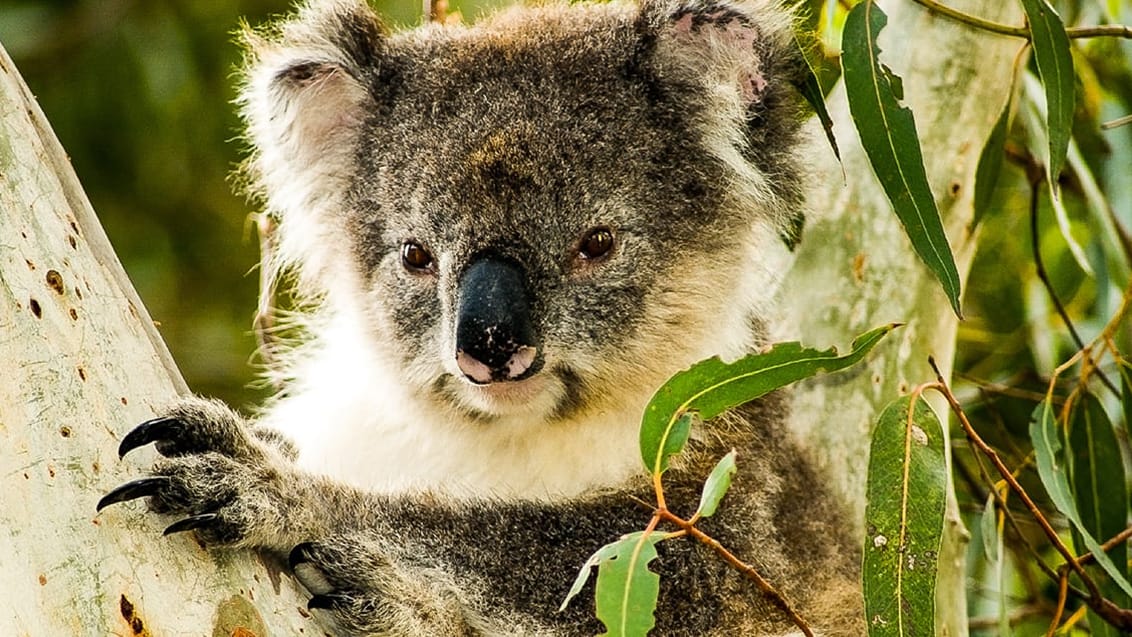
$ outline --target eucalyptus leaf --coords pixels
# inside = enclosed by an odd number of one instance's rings
[[[1003,515],[995,509],[995,494],[992,490],[988,495],[981,518],[980,527],[984,554],[990,565],[993,576],[993,587],[998,593],[998,603],[997,614],[999,631],[1000,635],[1011,635],[1009,616],[1009,611],[1004,574],[1005,559],[1004,540],[1002,529]]]
[[[973,228],[977,225],[988,212],[1005,157],[1005,145],[1009,128],[1013,106],[1013,92],[1006,102],[984,145],[976,171],[975,183]]]
[[[1085,525],[1079,512],[1071,489],[1061,441],[1058,432],[1053,406],[1046,400],[1037,406],[1030,422],[1030,436],[1033,444],[1038,472],[1042,483],[1055,507],[1071,521],[1086,548],[1093,554],[1097,563],[1125,594],[1132,595],[1132,585],[1108,555],[1100,549],[1100,544]]]
[[[863,581],[866,612],[870,637],[934,636],[936,582],[946,503],[947,474],[942,427],[935,414],[922,400],[917,400],[909,422],[911,397],[903,397],[889,404],[879,417],[873,434],[868,465],[866,515],[867,533],[864,546]]]
[[[736,451],[732,450],[721,459],[714,468],[705,483],[698,508],[696,514],[701,517],[710,517],[715,513],[721,500],[730,487],[732,478],[736,471]]]
[[[887,16],[870,0],[866,0],[853,8],[848,14],[844,28],[842,61],[844,78],[851,114],[872,167],[904,228],[916,252],[940,282],[956,314],[960,316],[960,280],[936,204],[927,180],[913,114],[898,102],[903,92],[900,79],[878,62],[879,52],[877,36],[887,23]]]
[[[1122,361],[1119,370],[1121,378],[1122,394],[1121,398],[1123,415],[1124,420],[1123,424],[1125,433],[1132,432],[1132,364],[1127,361]]]
[[[848,354],[839,357],[836,349],[818,350],[804,347],[798,342],[779,343],[764,353],[750,355],[732,363],[724,363],[717,357],[702,361],[672,377],[655,393],[645,409],[640,434],[640,448],[644,465],[653,474],[663,473],[667,469],[670,456],[683,445],[672,443],[688,436],[683,421],[690,412],[698,412],[702,418],[709,419],[793,382],[813,376],[822,371],[831,372],[850,366],[862,359],[896,324],[889,324],[866,332],[855,339]]]
[[[1085,528],[1095,537],[1103,540],[1115,536],[1126,528],[1129,508],[1129,497],[1120,447],[1113,427],[1100,401],[1091,394],[1085,393],[1073,409],[1067,442],[1071,484],[1073,494]],[[1107,598],[1122,607],[1129,607],[1129,597],[1116,587],[1109,576],[1096,566],[1090,564],[1087,568]],[[1120,543],[1107,553],[1117,568],[1127,578],[1128,551],[1126,543]],[[1118,631],[1090,611],[1089,620],[1093,635],[1117,637]],[[1084,552],[1086,546],[1080,533],[1074,532],[1074,540],[1079,551]]]
[[[1064,165],[1072,130],[1072,122],[1075,105],[1075,84],[1073,63],[1068,35],[1058,13],[1044,0],[1022,0],[1031,36],[1030,40],[1038,70],[1044,87],[1048,107],[1047,118],[1049,156],[1047,162],[1047,176],[1054,195],[1058,192],[1058,178]]]
[[[593,567],[611,559],[616,555],[620,544],[625,538],[605,545],[590,556],[580,569],[575,579],[564,600],[559,608],[559,612],[565,610],[571,600],[583,589],[591,574]]]
[[[794,83],[795,87],[811,106],[822,125],[831,148],[839,161],[841,160],[840,151],[833,130],[834,123],[826,107],[825,98],[816,74],[808,58],[803,55],[806,64],[806,73]],[[802,47],[795,36],[796,45],[801,49]]]
[[[597,617],[606,627],[608,637],[645,637],[655,624],[654,614],[659,592],[659,576],[648,569],[648,564],[658,557],[655,544],[664,538],[664,534],[637,532],[626,536],[610,545],[611,549],[599,562],[595,596]]]
[[[988,562],[994,563],[999,559],[997,526],[996,519],[995,495],[992,490],[988,495],[980,521],[980,530],[984,555]]]

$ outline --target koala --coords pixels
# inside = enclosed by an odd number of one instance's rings
[[[391,35],[363,0],[312,0],[273,26],[248,31],[241,105],[251,149],[246,180],[279,226],[277,254],[262,265],[270,277],[293,281],[303,335],[270,371],[283,389],[251,420],[218,402],[190,396],[123,437],[120,454],[153,442],[161,456],[147,477],[117,487],[98,506],[144,497],[153,511],[178,516],[165,533],[192,532],[206,545],[284,555],[320,619],[345,634],[418,636],[591,635],[603,632],[592,607],[592,587],[559,611],[576,573],[597,548],[647,524],[653,489],[637,452],[641,414],[651,395],[670,375],[708,356],[734,359],[766,347],[775,293],[800,216],[803,183],[800,99],[793,86],[804,66],[791,32],[794,15],[775,0],[650,0],[511,8],[470,26],[430,24]],[[703,481],[721,455],[737,449],[740,468],[718,514],[699,525],[777,586],[816,630],[826,635],[862,635],[858,555],[841,502],[786,424],[786,400],[774,394],[697,425],[687,448],[665,476],[667,505],[680,515],[694,512]],[[685,538],[662,542],[653,568],[663,578],[654,634],[672,637],[788,634],[798,629],[741,575],[701,544]]]

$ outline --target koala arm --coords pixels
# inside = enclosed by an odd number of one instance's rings
[[[253,427],[220,403],[191,398],[172,409],[168,416],[145,423],[123,438],[121,453],[152,442],[162,456],[149,477],[124,484],[104,497],[98,507],[148,495],[151,510],[185,516],[168,527],[165,534],[193,530],[203,542],[216,546],[257,548],[288,556],[297,577],[314,594],[310,607],[326,609],[338,624],[352,634],[434,635],[572,635],[601,633],[589,602],[593,586],[561,612],[557,610],[579,568],[598,547],[643,526],[650,513],[639,501],[648,497],[647,487],[638,492],[611,490],[598,495],[552,503],[454,500],[428,494],[385,495],[370,493],[298,470],[290,460],[285,443],[257,434]],[[709,634],[736,597],[749,597],[737,575],[689,541],[663,542],[659,567],[663,578],[658,625],[678,625],[689,634]]]

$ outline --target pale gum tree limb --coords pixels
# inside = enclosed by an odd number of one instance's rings
[[[305,612],[305,599],[290,579],[249,553],[206,553],[186,535],[162,539],[161,530],[169,521],[146,513],[142,504],[114,507],[96,516],[94,507],[101,493],[139,475],[154,452],[120,463],[115,452],[119,436],[188,389],[107,240],[62,149],[8,55],[0,47],[0,538],[0,569],[6,590],[0,600],[0,635],[193,634],[282,634],[322,634]]]
[[[850,117],[843,86],[837,86],[828,100],[845,167],[824,147],[812,152],[815,188],[808,195],[808,224],[796,260],[783,288],[782,324],[791,327],[785,335],[814,345],[847,344],[851,336],[886,322],[907,323],[879,346],[867,364],[848,372],[807,382],[795,392],[792,421],[800,437],[809,442],[852,508],[859,538],[864,536],[865,477],[871,428],[884,405],[934,375],[927,361],[932,354],[946,376],[951,374],[958,322],[933,275],[917,258],[867,162]],[[1014,58],[1022,44],[1018,39],[981,32],[934,14],[908,0],[879,1],[890,21],[880,37],[881,61],[903,78],[904,104],[913,109],[929,180],[946,227],[961,278],[967,278],[977,239],[969,232],[973,214],[974,177],[982,147],[1009,93]],[[964,554],[968,535],[961,522],[951,488],[937,592],[937,635],[967,635]],[[996,21],[1021,25],[1022,15],[1017,3],[994,0],[952,0],[949,6]],[[940,402],[932,406],[946,423],[947,407]]]

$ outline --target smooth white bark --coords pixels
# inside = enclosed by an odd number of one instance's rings
[[[115,450],[121,435],[185,391],[185,384],[110,246],[62,150],[6,52],[0,49],[0,582],[0,635],[207,635],[321,634],[305,613],[305,599],[290,580],[247,553],[225,555],[203,551],[185,535],[163,539],[162,526],[172,521],[145,513],[142,503],[116,505],[96,516],[95,503],[103,493],[127,480],[139,477],[155,454],[145,449],[119,462]]]
[[[798,433],[815,446],[819,459],[839,481],[836,486],[854,506],[855,520],[864,523],[864,492],[871,427],[884,405],[921,383],[935,379],[927,358],[933,355],[945,376],[950,374],[955,349],[957,321],[941,288],[914,252],[873,173],[856,136],[842,85],[828,99],[843,160],[841,166],[825,147],[814,154],[816,184],[808,200],[810,215],[798,258],[784,285],[784,324],[791,326],[791,335],[813,345],[847,344],[853,335],[890,321],[906,324],[882,343],[864,367],[805,383],[796,391],[793,420]],[[890,21],[880,37],[881,61],[903,78],[905,102],[914,112],[929,181],[944,220],[962,279],[969,270],[977,239],[968,231],[973,215],[974,176],[983,145],[1009,93],[1014,57],[1024,43],[1018,39],[986,34],[934,15],[909,0],[879,1]],[[966,635],[964,554],[967,537],[952,498],[939,566],[937,634]],[[996,0],[948,0],[951,7],[998,22],[1023,25],[1018,3]],[[947,411],[936,401],[936,413],[946,422]]]

